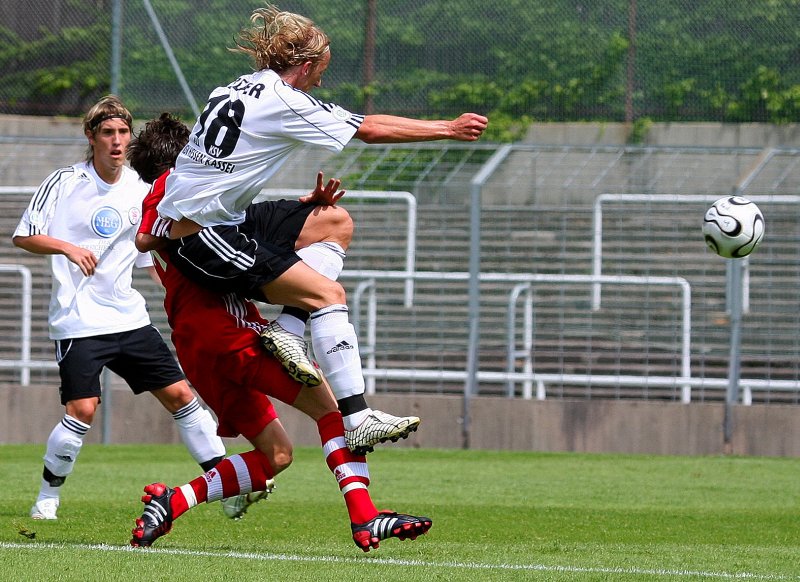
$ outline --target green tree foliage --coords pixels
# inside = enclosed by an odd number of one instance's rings
[[[797,65],[800,42],[800,0],[680,0],[673,2],[637,2],[634,35],[628,26],[633,0],[507,0],[501,4],[468,0],[377,0],[375,70],[371,83],[364,85],[364,35],[367,2],[288,0],[277,4],[284,9],[308,15],[330,34],[333,60],[317,96],[361,112],[369,99],[376,111],[426,117],[452,116],[470,109],[493,117],[492,139],[515,139],[529,120],[566,121],[584,120],[619,121],[625,118],[626,97],[632,103],[634,117],[657,121],[704,120],[736,122],[757,121],[780,123],[800,121],[800,69]],[[77,114],[110,87],[110,0],[54,0],[84,17],[81,25],[42,28],[39,35],[23,37],[11,28],[0,28],[0,110],[51,114],[54,105]],[[259,0],[151,0],[194,98],[201,106],[210,90],[251,69],[246,57],[229,51]],[[173,70],[141,0],[125,0],[121,94],[138,115],[151,115],[167,109],[193,117]],[[633,58],[633,77],[628,78],[629,58]]]
[[[110,29],[107,22],[99,22],[86,27],[69,27],[47,32],[35,40],[25,42],[10,30],[0,28],[0,83],[2,87],[0,109],[4,106],[12,109],[17,104],[26,104],[29,113],[49,115],[72,109],[87,100],[92,101],[108,90],[108,76],[109,48],[107,43],[97,43],[96,38],[108,38]],[[47,62],[47,66],[31,67],[30,62]]]

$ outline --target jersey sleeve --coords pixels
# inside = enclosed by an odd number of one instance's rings
[[[57,170],[48,176],[35,192],[18,225],[14,232],[13,236],[31,236],[43,234],[48,234],[49,226],[55,211],[56,204],[63,189],[64,183],[72,178],[76,171],[74,166]]]
[[[335,151],[341,151],[354,136],[364,119],[363,115],[355,114],[333,103],[325,103],[299,90],[283,85],[278,90],[278,95],[290,106],[286,109],[281,121],[283,133],[298,141],[323,147]]]
[[[147,268],[155,265],[152,256],[150,252],[146,252],[144,253],[138,253],[134,263],[136,268]]]
[[[165,237],[169,235],[169,231],[173,220],[159,216],[157,206],[164,196],[166,179],[169,173],[165,173],[157,179],[143,201],[142,206],[142,218],[139,226],[138,233],[148,234],[154,236]]]

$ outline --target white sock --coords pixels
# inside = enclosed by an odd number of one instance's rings
[[[336,281],[343,270],[343,262],[346,254],[343,248],[338,243],[332,242],[317,242],[296,251],[297,255],[301,257],[306,264],[317,272],[330,279]]]
[[[65,413],[61,421],[54,427],[48,438],[44,460],[44,467],[57,477],[65,478],[72,472],[78,455],[82,447],[84,438],[91,426]],[[54,486],[43,478],[41,484],[39,495],[36,501],[47,498],[58,498],[60,489],[63,479]]]
[[[293,315],[283,312],[282,312],[273,320],[281,327],[288,332],[298,336],[304,337],[306,323]]]
[[[365,387],[356,333],[348,318],[348,310],[346,305],[331,305],[311,314],[311,339],[316,360],[328,381],[337,400],[364,393]]]
[[[343,262],[346,255],[345,250],[336,242],[317,242],[297,251],[298,256],[310,267],[317,272],[332,280],[337,280],[343,268]],[[279,324],[286,331],[302,337],[305,335],[306,322],[288,313],[282,312],[275,318],[275,322]]]
[[[226,451],[222,441],[216,433],[217,425],[209,411],[202,407],[195,397],[191,402],[175,412],[173,416],[182,440],[193,458],[200,464],[225,455]]]
[[[60,490],[61,486],[53,486],[42,477],[40,485],[39,493],[36,500],[37,502],[46,499],[60,499]]]
[[[352,430],[356,429],[359,425],[363,423],[372,411],[371,407],[343,417],[344,426],[346,430]]]

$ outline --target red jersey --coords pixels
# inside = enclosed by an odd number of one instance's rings
[[[199,332],[204,336],[211,335],[201,323],[207,315],[225,313],[228,323],[217,330],[226,336],[215,335],[216,341],[211,347],[216,354],[221,350],[231,352],[251,344],[253,336],[257,339],[262,327],[269,322],[263,319],[253,303],[234,294],[222,295],[204,288],[186,278],[180,271],[172,266],[167,251],[153,251],[155,267],[166,290],[164,305],[173,334],[183,334],[186,328]],[[163,197],[167,173],[158,178],[143,201],[141,222],[138,232],[161,237],[168,235],[171,220],[160,217],[157,210],[157,205]]]
[[[235,294],[220,294],[206,289],[191,281],[171,265],[167,251],[153,251],[155,267],[166,290],[164,304],[178,358],[186,376],[203,399],[218,417],[220,436],[236,436],[240,433],[248,438],[255,437],[276,415],[265,395],[272,395],[291,405],[302,386],[290,378],[278,361],[261,347],[260,330],[269,322],[262,318],[255,304]],[[156,180],[143,202],[141,222],[139,232],[156,236],[166,236],[171,223],[158,215],[157,206],[163,196],[167,172]]]

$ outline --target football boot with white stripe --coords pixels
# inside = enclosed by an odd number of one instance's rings
[[[141,499],[145,504],[144,512],[141,517],[136,519],[130,544],[135,547],[149,547],[158,538],[168,533],[172,529],[173,515],[169,501],[176,491],[162,483],[154,483],[144,487],[145,494]]]
[[[276,322],[272,322],[264,327],[260,335],[263,346],[278,359],[292,378],[301,383],[311,387],[319,386],[321,382],[321,376],[319,370],[309,358],[307,344],[303,338],[285,330]]]
[[[345,439],[348,447],[354,454],[363,455],[374,450],[374,445],[389,441],[396,442],[400,439],[406,439],[410,433],[416,431],[420,423],[420,418],[415,416],[399,417],[374,409],[365,420],[355,429],[345,431]]]
[[[379,512],[378,516],[363,524],[351,524],[355,544],[366,553],[372,548],[378,549],[380,541],[392,537],[402,540],[409,539],[413,540],[427,532],[432,525],[432,519],[425,517],[418,517],[384,510]]]
[[[259,501],[267,498],[275,490],[275,482],[272,478],[266,481],[266,489],[262,491],[254,491],[247,494],[243,494],[224,499],[222,501],[222,509],[225,516],[234,520],[238,520],[242,518],[250,506]]]
[[[37,520],[57,520],[57,512],[59,505],[59,498],[43,498],[45,499],[38,500],[30,510],[30,518]]]

